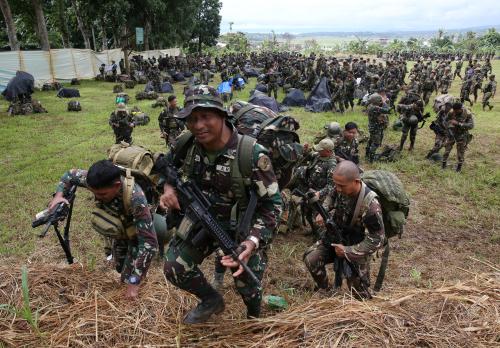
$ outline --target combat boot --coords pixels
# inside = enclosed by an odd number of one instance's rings
[[[406,140],[407,139],[401,139],[400,142],[399,151],[402,152],[404,145],[404,144]]]
[[[462,168],[462,163],[458,163],[456,168],[456,172],[461,172]]]
[[[448,162],[444,161],[442,163],[442,169],[446,169],[447,165],[447,163]]]
[[[215,271],[213,280],[211,284],[214,289],[218,291],[220,291],[223,287],[225,272],[221,272],[221,273]]]
[[[188,312],[183,321],[184,324],[197,324],[206,322],[213,314],[218,314],[224,311],[225,307],[223,298],[219,293],[215,292],[211,296],[202,300],[195,308]]]
[[[433,155],[433,152],[431,151],[426,155],[425,159],[426,159],[430,160],[432,155]]]
[[[490,111],[493,109],[494,105],[488,105]]]

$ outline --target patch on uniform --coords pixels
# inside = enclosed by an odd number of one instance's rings
[[[264,155],[259,158],[257,164],[258,168],[262,170],[263,171],[269,171],[271,168],[271,162],[269,158],[269,157]]]

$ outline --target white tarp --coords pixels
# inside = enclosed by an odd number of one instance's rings
[[[55,49],[48,51],[9,51],[0,53],[0,92],[4,90],[10,79],[15,76],[16,71],[20,70],[25,71],[33,75],[35,80],[35,85],[39,87],[48,81],[61,80],[69,80],[73,78],[84,79],[94,78],[99,72],[99,66],[104,63],[109,66],[113,60],[118,64],[123,55],[122,49],[114,49],[100,52],[96,52],[86,49]],[[164,56],[176,56],[180,55],[180,51],[177,47],[171,49],[157,50],[153,50],[141,52],[134,52],[130,55],[142,55],[144,58]]]

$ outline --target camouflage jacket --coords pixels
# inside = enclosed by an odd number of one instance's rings
[[[468,136],[468,131],[473,129],[474,125],[473,115],[467,108],[462,108],[462,113],[456,113],[453,109],[449,111],[446,117],[447,133],[449,138],[453,138],[458,141],[465,140]],[[459,123],[455,125],[450,121],[455,120]]]
[[[387,113],[389,115],[390,109],[387,105],[379,106],[370,104],[367,109],[368,115],[368,119],[369,123],[368,126],[369,130],[373,130],[382,128],[386,128],[388,122],[388,118]]]
[[[316,153],[313,158],[311,162],[308,166],[306,172],[306,178],[308,186],[314,190],[320,192],[320,199],[323,199],[329,191],[333,186],[333,173],[336,167],[337,162],[334,155],[330,157],[321,157]]]
[[[123,216],[136,227],[136,234],[133,239],[128,240],[129,247],[135,247],[138,251],[135,259],[130,263],[134,266],[130,275],[135,275],[140,279],[146,273],[149,268],[151,261],[158,249],[158,243],[156,233],[154,229],[152,216],[148,204],[146,197],[141,187],[135,183],[132,193],[129,212],[125,212],[125,207],[123,201],[123,187],[119,192],[116,197],[109,202],[105,203],[96,200],[96,205],[103,207],[111,211],[116,212],[117,216]],[[64,174],[61,179],[56,188],[56,192],[63,192],[70,188],[70,182],[77,182],[79,187],[87,187],[86,180],[87,171],[80,169],[72,169]]]
[[[354,138],[350,143],[348,140],[342,137],[336,141],[335,146],[335,154],[340,157],[353,162],[359,165],[359,151],[358,147],[359,145],[358,140]]]
[[[110,126],[114,129],[123,129],[132,128],[129,124],[133,122],[133,116],[129,113],[117,113],[113,111],[110,116],[109,122]]]
[[[180,133],[184,127],[182,121],[175,118],[174,115],[178,113],[180,110],[178,107],[172,108],[169,106],[165,107],[158,117],[159,127],[162,132],[166,134],[176,133]]]
[[[211,213],[232,236],[236,232],[231,229],[231,212],[238,200],[232,190],[231,167],[232,161],[237,160],[238,131],[233,127],[233,132],[224,149],[216,154],[214,159],[210,162],[209,155],[203,147],[194,140],[191,165],[184,163],[182,169],[188,180],[194,181],[212,203]],[[266,149],[259,144],[255,144],[253,151],[253,171],[250,179],[252,188],[256,190],[258,198],[250,229],[247,236],[240,236],[240,241],[251,235],[259,239],[262,246],[271,242],[273,234],[282,212],[282,202],[276,177]],[[173,158],[170,154],[166,159],[169,163],[173,161]],[[243,217],[241,210],[239,218]],[[189,148],[187,153],[192,152]]]
[[[365,200],[358,216],[355,220],[353,226],[350,226],[353,216],[358,197],[350,197],[337,193],[334,186],[324,201],[323,206],[329,211],[335,222],[343,231],[343,236],[346,247],[345,253],[347,260],[356,261],[376,252],[379,248],[383,246],[385,239],[385,234],[382,211],[381,205],[376,197],[369,200]],[[365,198],[372,191],[365,185]]]

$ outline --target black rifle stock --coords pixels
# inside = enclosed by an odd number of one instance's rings
[[[260,281],[245,262],[241,261],[238,257],[240,253],[244,250],[241,245],[239,245],[228,235],[209,211],[211,204],[204,194],[195,183],[181,180],[175,167],[170,166],[166,166],[164,173],[167,179],[167,183],[175,188],[185,215],[190,217],[192,221],[199,221],[212,238],[216,240],[224,254],[230,256],[241,265],[247,275],[256,286],[261,287]]]
[[[51,226],[53,225],[60,244],[65,254],[67,260],[69,264],[73,263],[74,259],[71,253],[69,235],[73,206],[76,195],[77,186],[73,184],[64,196],[69,203],[69,206],[63,202],[59,203],[49,214],[32,222],[32,229],[42,225],[46,225],[43,231],[39,236],[41,238],[45,237]],[[63,234],[62,236],[59,230],[59,222],[60,222],[66,219],[66,223]]]

